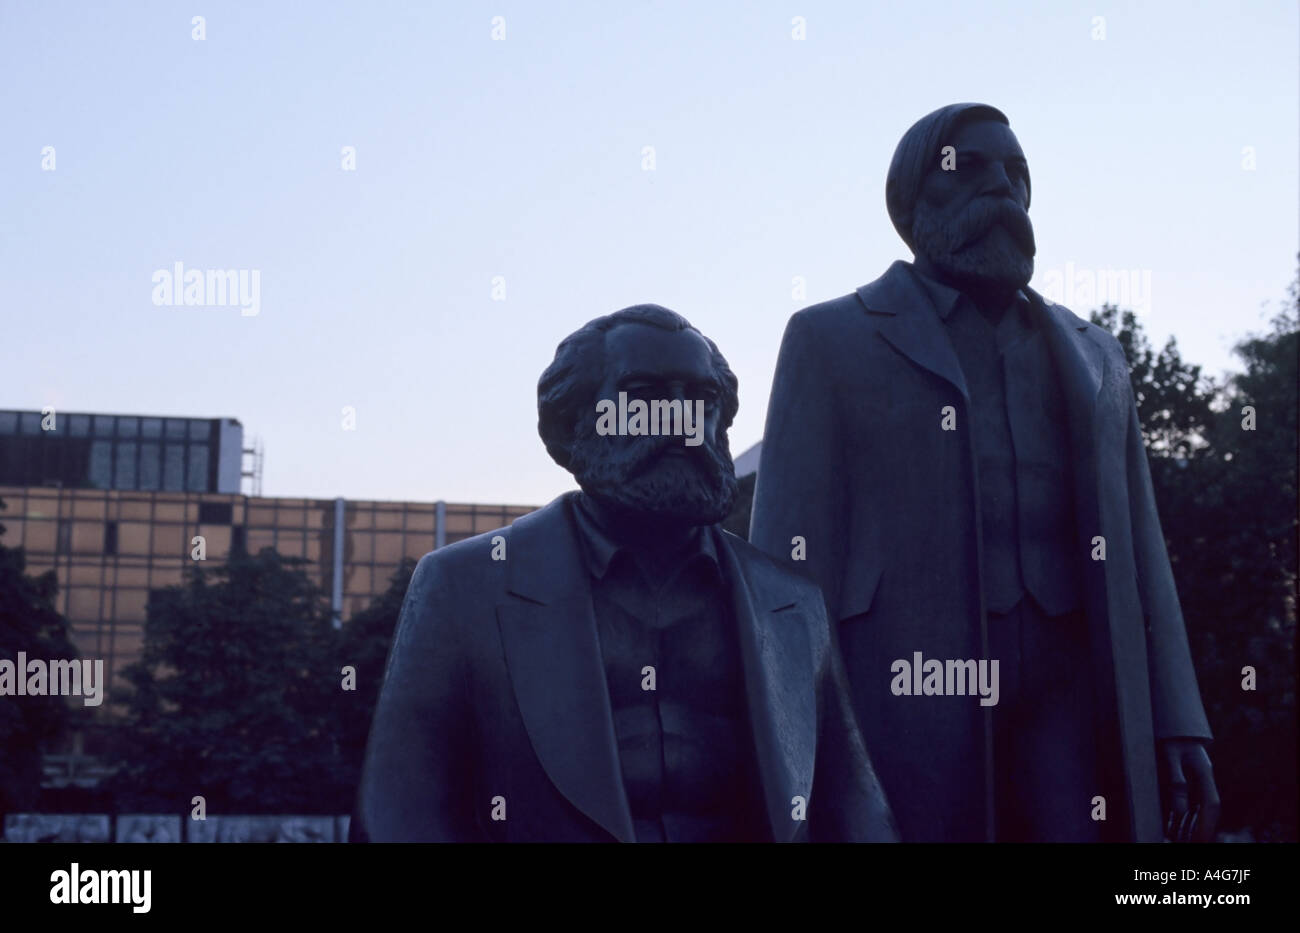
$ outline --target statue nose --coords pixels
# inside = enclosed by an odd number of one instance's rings
[[[990,169],[992,176],[984,192],[987,195],[999,195],[1015,201],[1013,194],[1014,190],[1009,177],[1003,166],[995,163]]]

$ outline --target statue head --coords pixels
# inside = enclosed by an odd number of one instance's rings
[[[1030,182],[1027,162],[1005,115],[987,104],[963,103],[942,107],[919,120],[904,135],[893,154],[886,185],[886,203],[892,223],[911,250],[947,279],[956,283],[1015,289],[1025,287],[1032,276],[1035,245],[1029,216]]]
[[[738,489],[726,434],[738,409],[737,380],[717,347],[677,313],[654,304],[633,306],[593,320],[563,340],[538,383],[538,431],[552,459],[573,474],[581,488],[604,507],[634,519],[695,525],[714,524],[728,515]],[[638,401],[648,416],[637,425],[635,417],[626,419],[627,432],[610,431],[611,424],[624,425],[624,415],[636,411]],[[648,430],[656,425],[660,433],[640,433]]]

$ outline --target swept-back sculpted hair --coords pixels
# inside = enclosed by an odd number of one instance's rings
[[[624,324],[639,323],[671,332],[692,330],[704,339],[710,350],[713,367],[721,386],[720,434],[724,439],[738,409],[738,381],[715,344],[677,313],[658,305],[640,304],[594,319],[564,339],[557,348],[554,359],[540,377],[538,385],[538,431],[550,456],[562,467],[569,469],[571,445],[580,417],[595,417],[596,392],[604,376],[605,338],[609,331]]]
[[[979,120],[994,120],[1008,126],[1010,121],[1003,113],[990,105],[975,103],[956,103],[937,109],[919,120],[909,128],[900,141],[891,160],[885,188],[887,209],[892,223],[908,247],[915,252],[912,236],[913,211],[925,178],[930,171],[940,166],[942,148],[949,144],[958,129],[966,123]],[[1030,182],[1026,173],[1027,190]]]

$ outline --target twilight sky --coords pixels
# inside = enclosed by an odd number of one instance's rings
[[[1087,293],[1089,279],[1137,284],[1126,296],[1156,343],[1176,335],[1184,356],[1216,374],[1234,366],[1231,343],[1265,324],[1295,276],[1300,204],[1300,15],[1293,0],[1210,3],[577,2],[228,4],[0,2],[0,277],[7,305],[0,351],[0,408],[235,417],[266,445],[265,495],[542,504],[574,484],[546,455],[536,434],[535,383],[561,338],[591,318],[645,300],[675,308],[716,341],[739,377],[741,409],[730,437],[737,455],[760,437],[781,331],[794,310],[853,290],[908,254],[884,212],[884,176],[897,139],[919,116],[954,100],[986,101],[1007,113],[1030,163],[1038,254],[1034,285],[1084,315],[1108,296]],[[257,272],[259,308],[156,305],[153,275],[182,262],[185,268]],[[354,407],[356,430],[343,430],[343,407]]]

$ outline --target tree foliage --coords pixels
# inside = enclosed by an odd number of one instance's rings
[[[337,722],[342,759],[343,779],[350,788],[358,783],[368,734],[384,672],[389,649],[406,591],[417,563],[408,557],[392,574],[387,589],[364,610],[354,615],[344,626],[340,634],[338,652],[341,664],[353,667],[356,673],[356,689],[340,707]]]
[[[1105,306],[1091,318],[1116,334],[1128,358],[1161,519],[1203,697],[1215,739],[1211,751],[1223,804],[1222,825],[1227,829],[1252,828],[1258,839],[1296,840],[1295,608],[1297,517],[1297,321],[1300,310],[1300,280],[1268,332],[1247,337],[1234,348],[1245,369],[1218,383],[1202,376],[1200,367],[1184,362],[1172,337],[1158,354],[1152,350],[1135,315]],[[1244,689],[1249,671],[1254,671],[1255,689]]]
[[[16,662],[20,651],[30,659],[50,660],[75,658],[77,654],[69,639],[67,621],[55,610],[56,576],[52,570],[35,577],[26,573],[26,558],[23,548],[9,548],[0,543],[0,658]],[[41,776],[41,755],[64,734],[73,716],[64,698],[44,696],[0,697],[0,813],[33,808],[39,793]],[[0,523],[0,540],[5,531]]]
[[[148,808],[171,812],[187,810],[194,795],[204,797],[209,813],[350,813],[389,647],[415,562],[407,559],[393,574],[387,591],[336,630],[326,597],[304,574],[301,561],[285,559],[269,548],[252,557],[239,551],[209,569],[196,564],[183,585],[154,591],[149,600],[142,661],[127,669],[126,716],[113,728],[117,772],[110,784],[120,809]]]
[[[121,807],[160,807],[164,812],[188,809],[193,796],[204,796],[209,812],[244,813],[338,812],[349,794],[340,777],[338,736],[333,721],[343,694],[328,603],[295,560],[284,559],[268,547],[254,557],[236,550],[226,562],[208,567],[195,562],[182,585],[153,591],[148,602],[142,659],[124,672],[129,684],[124,721],[115,730],[119,771],[113,782]]]

